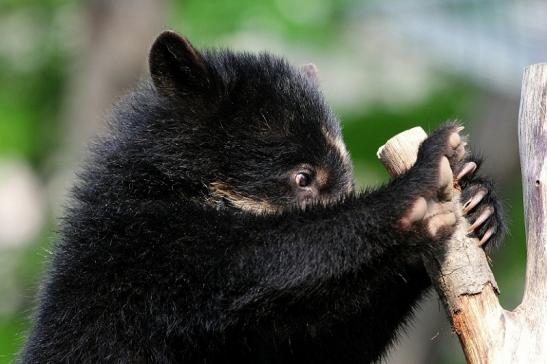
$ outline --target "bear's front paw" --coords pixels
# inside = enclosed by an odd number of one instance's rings
[[[435,240],[449,237],[453,233],[457,223],[457,216],[456,205],[453,200],[454,183],[458,178],[462,178],[476,169],[475,165],[463,162],[466,154],[465,143],[459,133],[463,128],[454,123],[447,123],[439,128],[426,139],[420,147],[417,163],[409,172],[407,181],[418,194],[403,215],[400,222],[404,229],[412,229],[423,230],[427,237]]]

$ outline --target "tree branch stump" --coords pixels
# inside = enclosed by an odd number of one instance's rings
[[[424,256],[424,263],[449,316],[453,328],[458,336],[468,363],[527,363],[547,363],[547,164],[546,160],[547,144],[547,64],[528,66],[524,75],[519,118],[519,139],[523,181],[528,253],[525,295],[521,305],[511,312],[501,308],[497,296],[498,288],[483,250],[479,248],[477,239],[466,237],[468,225],[463,217],[453,237],[447,244],[447,253],[443,256]],[[379,149],[378,156],[392,176],[403,173],[415,163],[419,145],[428,135],[420,128],[413,128],[395,136]],[[459,205],[459,191],[454,192],[454,203]]]

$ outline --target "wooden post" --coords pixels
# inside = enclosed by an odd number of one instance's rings
[[[524,73],[519,120],[519,139],[523,181],[528,253],[526,287],[523,303],[512,312],[502,309],[497,298],[498,289],[484,253],[478,246],[477,239],[466,237],[467,224],[464,219],[447,245],[447,252],[445,256],[424,257],[424,263],[445,306],[453,328],[459,338],[468,363],[509,363],[514,364],[547,363],[547,131],[547,64],[529,66]],[[414,164],[419,145],[427,136],[422,128],[414,128],[397,135],[379,149],[378,156],[392,176],[402,173]],[[459,193],[455,190],[455,203],[459,204]]]

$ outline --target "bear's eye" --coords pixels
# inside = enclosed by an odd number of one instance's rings
[[[297,186],[302,187],[307,187],[311,182],[312,178],[309,173],[301,172],[295,175],[295,181]]]

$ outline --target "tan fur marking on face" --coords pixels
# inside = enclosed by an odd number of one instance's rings
[[[279,212],[280,208],[267,201],[243,195],[234,190],[233,186],[220,181],[210,183],[209,188],[211,195],[210,202],[217,205],[221,199],[227,199],[235,207],[244,211],[259,215],[266,214],[271,214]]]
[[[333,136],[325,127],[323,127],[322,132],[328,144],[329,144],[335,148],[338,152],[341,158],[344,163],[349,163],[349,154],[345,145],[345,144],[341,138]]]
[[[316,173],[316,178],[320,187],[323,187],[327,185],[329,177],[328,171],[326,169],[322,168],[317,168]]]

